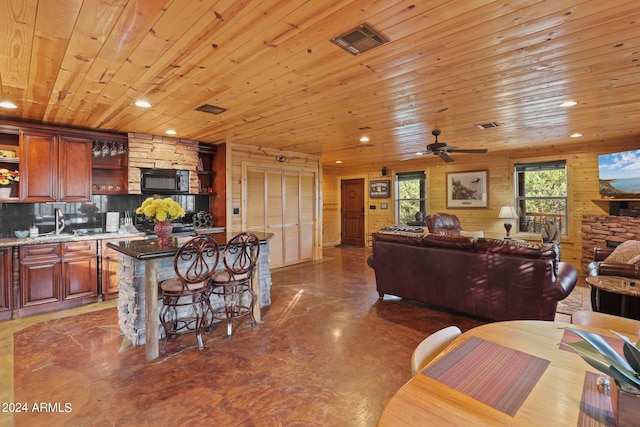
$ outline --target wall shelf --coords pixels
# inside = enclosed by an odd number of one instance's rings
[[[610,215],[615,216],[638,216],[640,213],[640,198],[623,198],[615,199],[592,199],[592,201]]]
[[[213,168],[213,162],[218,148],[214,146],[208,146],[204,144],[199,144],[198,165],[197,171],[199,183],[199,194],[203,194],[213,195],[213,187],[216,174]]]
[[[93,145],[92,179],[93,183],[92,194],[101,195],[109,195],[128,194],[128,142],[124,140],[118,140],[114,139],[109,141],[98,140],[94,140]],[[103,146],[119,149],[119,151],[105,155],[102,151]]]

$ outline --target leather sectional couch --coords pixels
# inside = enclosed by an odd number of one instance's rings
[[[368,260],[368,264],[375,272],[377,290],[381,298],[386,294],[393,295],[478,317],[497,321],[523,319],[554,320],[557,302],[568,296],[575,286],[578,278],[578,271],[569,264],[557,261],[553,245],[543,244],[529,244],[497,239],[460,237],[429,234],[381,232],[373,233],[373,253]]]

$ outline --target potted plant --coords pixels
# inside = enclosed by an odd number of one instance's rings
[[[158,237],[160,245],[167,245],[172,229],[171,220],[177,219],[183,217],[186,213],[179,203],[170,198],[158,199],[151,197],[145,200],[140,207],[136,209],[136,214],[141,214],[154,223],[154,231]]]
[[[15,170],[11,171],[3,167],[0,171],[0,198],[5,199],[9,198],[11,194],[11,186],[15,183],[19,182],[19,171]]]
[[[611,387],[612,405],[617,427],[637,426],[640,414],[640,339],[634,343],[627,337],[615,331],[611,331],[623,340],[623,353],[624,357],[619,354],[598,334],[571,328],[565,328],[580,337],[582,341],[567,343],[580,357],[597,370],[610,376],[615,381],[615,387]]]

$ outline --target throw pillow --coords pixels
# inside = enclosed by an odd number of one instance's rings
[[[634,240],[628,240],[618,245],[614,250],[604,261],[606,263],[627,263],[633,258],[640,254],[640,241]]]
[[[635,264],[640,265],[640,254],[634,257],[627,262],[629,264]]]

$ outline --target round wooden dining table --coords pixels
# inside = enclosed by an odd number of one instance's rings
[[[563,328],[570,327],[590,331],[609,337],[615,336],[609,331],[591,327],[548,321],[523,320],[491,323],[474,328],[464,333],[422,370],[410,379],[388,402],[378,422],[379,427],[422,426],[577,426],[585,384],[591,384],[591,376],[601,376],[567,346],[560,345],[564,337],[573,336],[566,341],[575,341],[578,337]],[[469,358],[467,368],[461,365],[463,357]],[[527,384],[517,384],[520,379],[529,376]],[[521,396],[521,403],[499,401],[512,399],[516,400]],[[505,395],[497,399],[491,399],[501,392]],[[501,404],[505,407],[501,410],[495,408]],[[609,396],[603,395],[609,405]],[[456,387],[467,388],[460,392]],[[455,373],[455,365],[461,368]],[[483,375],[486,383],[481,385]],[[491,404],[481,401],[483,397]]]

